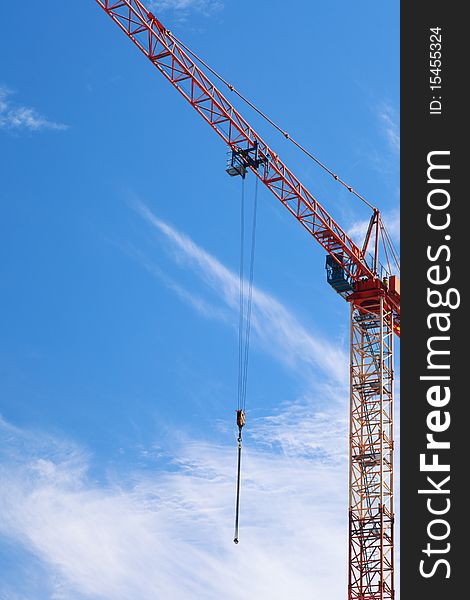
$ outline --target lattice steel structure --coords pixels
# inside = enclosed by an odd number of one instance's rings
[[[380,212],[375,208],[362,248],[358,246],[232,105],[206,74],[196,56],[181,42],[138,0],[95,0],[135,45],[231,149],[232,159],[227,172],[231,175],[245,175],[249,169],[289,211],[327,252],[327,279],[334,289],[351,304],[351,368],[349,577],[348,600],[390,600],[394,597],[393,472],[393,335],[400,335],[400,291],[398,278],[388,273],[385,279],[379,272],[378,242],[381,226]],[[375,236],[375,248],[371,261],[368,257],[368,248]]]
[[[349,599],[354,600],[391,600],[394,595],[394,571],[393,447],[393,315],[382,296],[376,306],[371,306],[367,309],[351,304],[350,454],[349,535]]]

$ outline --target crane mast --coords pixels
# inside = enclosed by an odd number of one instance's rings
[[[400,291],[398,278],[390,273],[384,278],[379,275],[378,262],[379,212],[375,208],[363,246],[359,247],[238,112],[193,59],[193,54],[138,0],[95,0],[128,37],[225,142],[231,150],[231,156],[227,171],[232,176],[243,176],[251,170],[327,252],[327,281],[350,305],[350,394],[349,473],[349,563],[348,600],[392,600],[394,596],[393,424],[394,336],[400,334]],[[367,252],[374,229],[376,244],[370,261]]]

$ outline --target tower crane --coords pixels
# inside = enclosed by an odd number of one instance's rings
[[[232,176],[243,176],[250,170],[301,224],[326,252],[327,281],[350,305],[350,383],[348,600],[392,600],[394,596],[394,538],[393,435],[394,337],[400,335],[400,286],[398,276],[379,264],[379,240],[388,238],[379,210],[371,206],[372,214],[364,242],[360,248],[232,105],[206,74],[207,69],[232,90],[238,93],[175,36],[138,0],[95,0],[126,35],[223,140],[229,148],[230,156],[227,172]],[[331,175],[345,185],[335,174],[329,171]]]

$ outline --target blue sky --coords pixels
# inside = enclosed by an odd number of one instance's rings
[[[348,306],[325,284],[324,253],[268,191],[260,189],[252,346],[248,390],[240,546],[233,545],[237,326],[240,181],[226,176],[224,144],[118,30],[93,0],[77,3],[8,3],[3,16],[9,24],[0,41],[0,149],[2,160],[0,395],[1,476],[0,501],[0,596],[1,600],[242,599],[344,597],[346,587]],[[152,8],[167,26],[382,211],[398,244],[399,158],[399,17],[397,3],[296,0],[290,3],[205,0],[165,0]],[[346,230],[359,237],[369,213],[248,110],[240,110]],[[246,181],[247,201],[253,200],[253,177]]]

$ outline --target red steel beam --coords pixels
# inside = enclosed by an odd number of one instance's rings
[[[356,283],[362,280],[377,280],[376,275],[367,263],[363,252],[281,160],[231,104],[160,21],[138,0],[95,0],[140,50],[216,132],[232,150],[244,150],[258,146],[258,157],[261,161],[259,168],[246,164],[254,173],[320,244],[342,267],[347,276]],[[395,320],[399,323],[399,297],[389,295],[385,285],[381,290],[394,310]]]
[[[214,85],[159,20],[152,15],[139,0],[96,0],[115,22],[159,70],[232,149],[246,149],[258,144],[259,158],[263,161],[259,170],[250,167],[270,190],[335,259],[340,255],[344,256],[342,265],[346,273],[354,280],[364,277],[374,277],[364,259],[362,251],[284,164]]]

